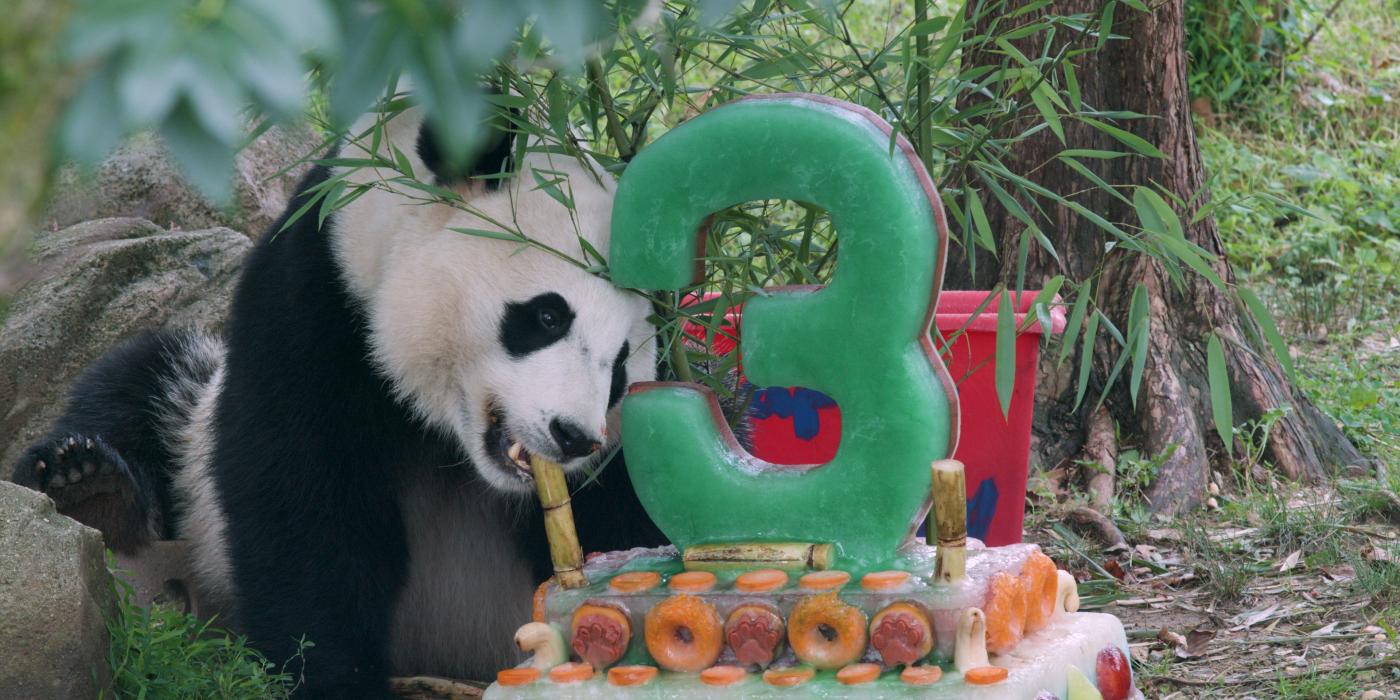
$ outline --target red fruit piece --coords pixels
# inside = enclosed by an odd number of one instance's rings
[[[1107,646],[1099,652],[1096,659],[1096,678],[1098,689],[1105,700],[1125,700],[1130,697],[1133,688],[1130,663],[1118,646]]]

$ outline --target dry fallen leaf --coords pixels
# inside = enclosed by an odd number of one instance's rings
[[[1286,573],[1298,565],[1302,555],[1302,550],[1300,549],[1290,554],[1279,566],[1278,570],[1282,573]]]

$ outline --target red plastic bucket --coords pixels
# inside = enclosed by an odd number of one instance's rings
[[[981,291],[945,291],[940,294],[935,314],[936,346],[947,348],[941,354],[957,386],[962,426],[954,457],[966,465],[969,534],[993,546],[1021,542],[1039,341],[1044,329],[1038,319],[1017,337],[1014,387],[1008,412],[1003,416],[995,385],[996,330],[999,295],[979,310],[989,293]],[[762,387],[755,390],[748,415],[754,456],[774,464],[822,464],[835,456],[841,430],[840,409],[830,397],[803,387]],[[712,352],[723,356],[734,349],[739,333],[739,315],[731,309],[712,345]],[[1016,323],[1020,328],[1038,292],[1030,289],[1018,296]],[[1065,319],[1059,304],[1051,304],[1051,332],[1063,331]],[[704,341],[706,328],[688,323],[684,331],[697,341]]]

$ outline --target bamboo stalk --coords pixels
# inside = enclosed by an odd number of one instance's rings
[[[544,513],[545,528],[556,580],[563,589],[585,587],[588,582],[582,571],[583,557],[576,530],[571,505],[571,499],[562,467],[553,461],[531,454],[531,466],[539,497]]]
[[[750,568],[759,563],[774,568],[800,570],[825,570],[831,566],[833,548],[830,543],[760,543],[729,543],[691,546],[685,550],[683,557],[684,565],[687,570],[706,570],[711,571],[740,568]]]
[[[938,549],[934,577],[935,582],[952,583],[964,578],[966,570],[966,549],[967,531],[966,494],[964,465],[956,460],[946,459],[934,462],[932,466],[932,490],[934,517],[937,528],[936,540]]]

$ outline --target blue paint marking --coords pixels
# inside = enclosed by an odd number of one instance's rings
[[[792,418],[794,435],[799,439],[810,441],[820,432],[820,419],[819,410],[837,405],[833,399],[817,391],[801,387],[792,388],[784,387],[766,387],[756,392],[750,413],[755,420],[762,420],[774,416],[784,419]]]
[[[972,498],[968,498],[968,532],[970,536],[984,541],[986,533],[989,529],[995,513],[999,495],[998,489],[993,478],[987,478],[980,483]],[[916,533],[917,537],[926,537],[926,524],[921,524]]]
[[[999,496],[999,491],[993,478],[987,478],[980,483],[973,496],[968,501],[968,535],[983,541],[994,517]]]

